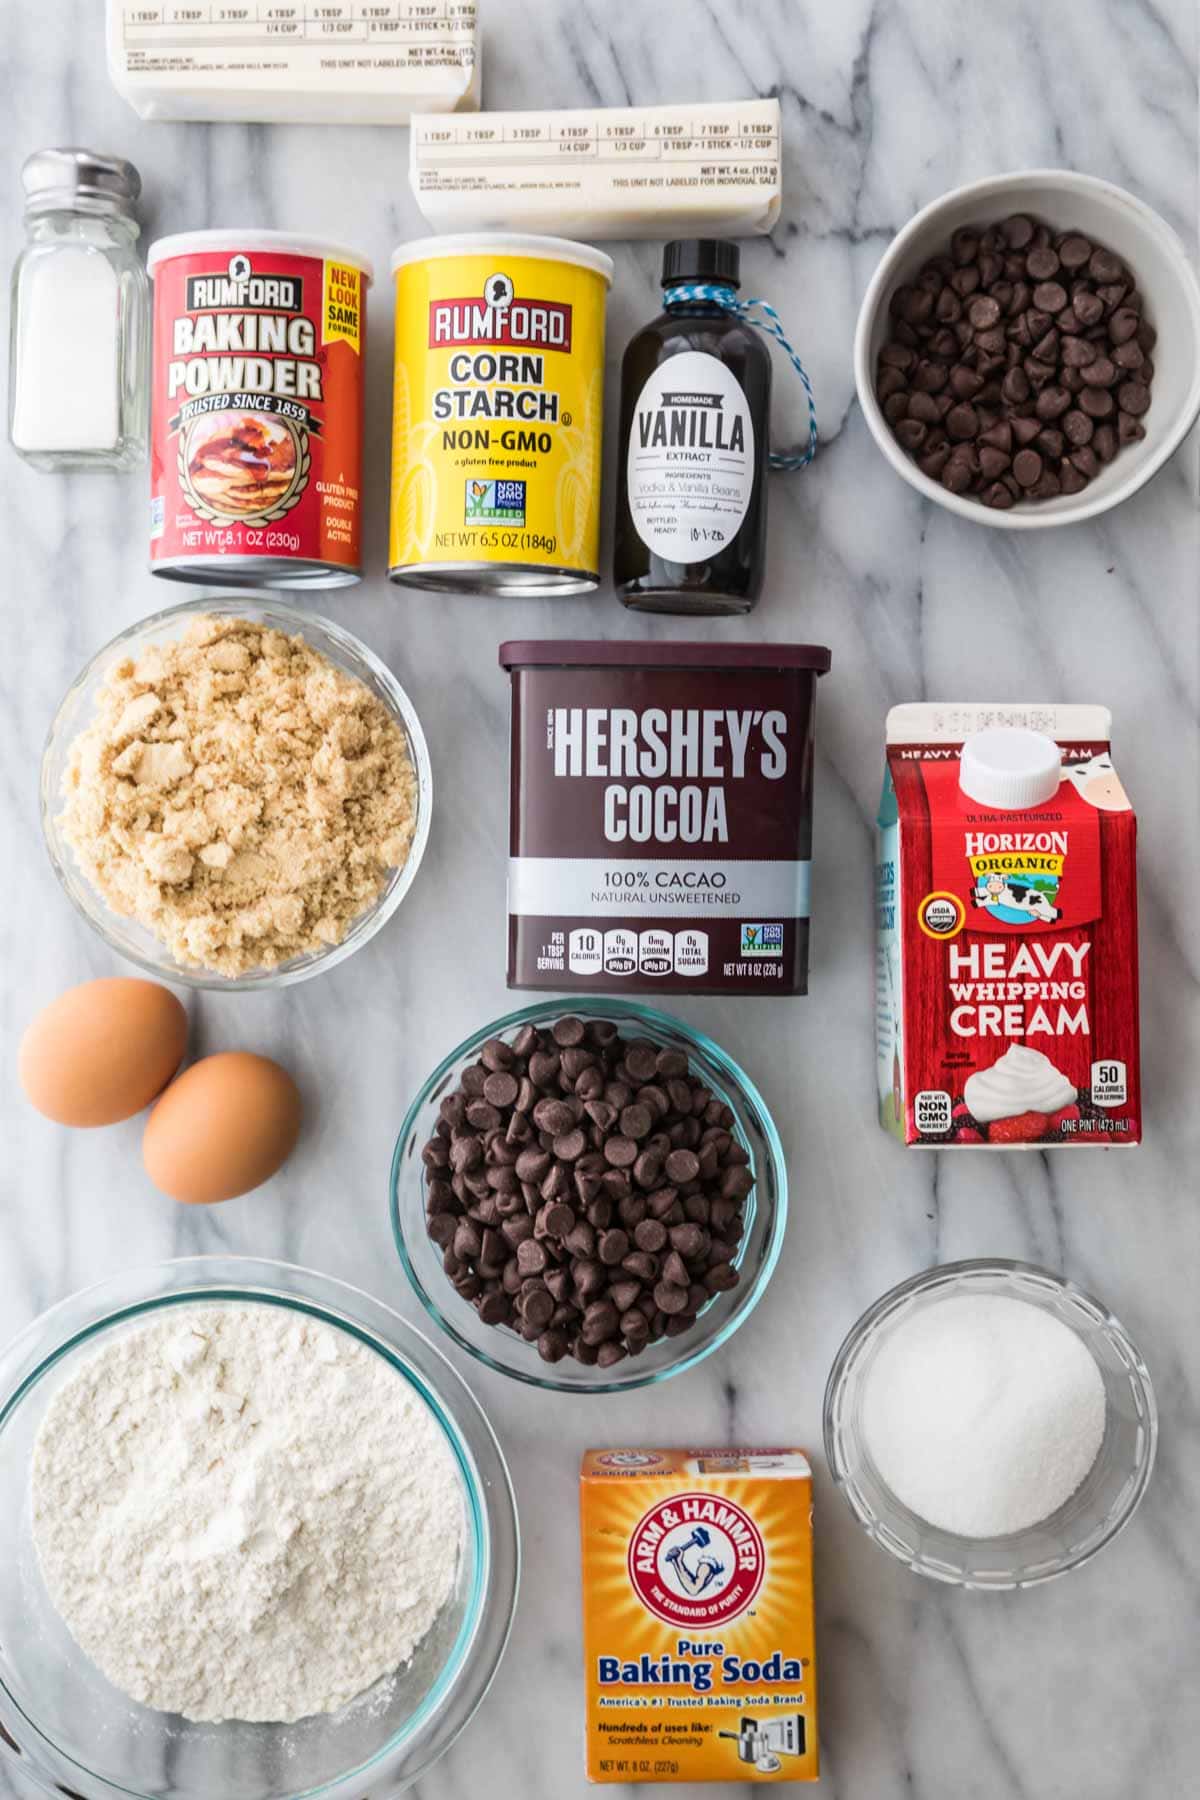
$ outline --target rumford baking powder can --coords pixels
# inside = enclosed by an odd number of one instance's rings
[[[369,262],[359,254],[302,236],[268,231],[210,230],[160,239],[149,248],[148,265],[154,281],[151,453],[151,571],[177,579],[236,585],[333,587],[359,579],[366,290],[373,276]]]
[[[399,247],[391,259],[396,289],[392,486],[389,573],[395,581],[422,588],[532,595],[587,591],[598,585],[605,307],[614,264],[604,253],[564,239],[497,233],[425,239]]]

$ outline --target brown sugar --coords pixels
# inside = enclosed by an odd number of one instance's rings
[[[304,640],[246,619],[201,616],[179,640],[165,641],[114,664],[98,697],[96,717],[72,744],[63,783],[62,830],[85,875],[115,912],[139,920],[179,961],[233,977],[338,943],[410,854],[416,821],[417,785],[404,733],[378,697]]]

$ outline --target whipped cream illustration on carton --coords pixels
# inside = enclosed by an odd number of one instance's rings
[[[881,1123],[908,1145],[1005,1147],[1134,1145],[1140,1141],[1136,889],[1136,819],[1109,757],[1110,714],[1095,706],[1014,707],[914,704],[893,709],[887,720],[887,768],[879,819],[877,870],[877,1065]]]

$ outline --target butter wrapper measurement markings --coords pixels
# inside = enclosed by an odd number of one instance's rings
[[[510,852],[508,883],[508,985],[584,992],[671,991],[801,995],[807,989],[812,833],[812,762],[816,681],[830,666],[830,652],[821,646],[539,642],[503,644],[499,658],[512,677]]]
[[[739,236],[766,233],[777,223],[781,207],[781,110],[776,98],[688,105],[493,113],[473,119],[459,116],[414,120],[410,143],[410,185],[424,217],[435,230],[523,230],[577,235],[590,241],[709,234]]]
[[[480,98],[476,0],[248,0],[242,4],[175,5],[158,0],[107,0],[107,48],[110,79],[140,117],[146,120],[404,124],[415,114],[478,107]]]

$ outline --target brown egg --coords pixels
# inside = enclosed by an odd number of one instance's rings
[[[185,1051],[188,1023],[184,1007],[168,989],[151,981],[129,978],[105,978],[88,982],[65,991],[29,1024],[19,1048],[19,1077],[27,1098],[42,1114],[63,1125],[94,1128],[115,1123],[140,1112],[161,1092],[178,1067]]]
[[[165,1092],[147,1119],[143,1139],[143,1158],[149,1178],[162,1192],[185,1204],[210,1204],[238,1197],[265,1182],[279,1169],[292,1150],[300,1130],[302,1105],[297,1087],[285,1070],[269,1059],[247,1052],[226,1052],[206,1057],[186,1070]]]

